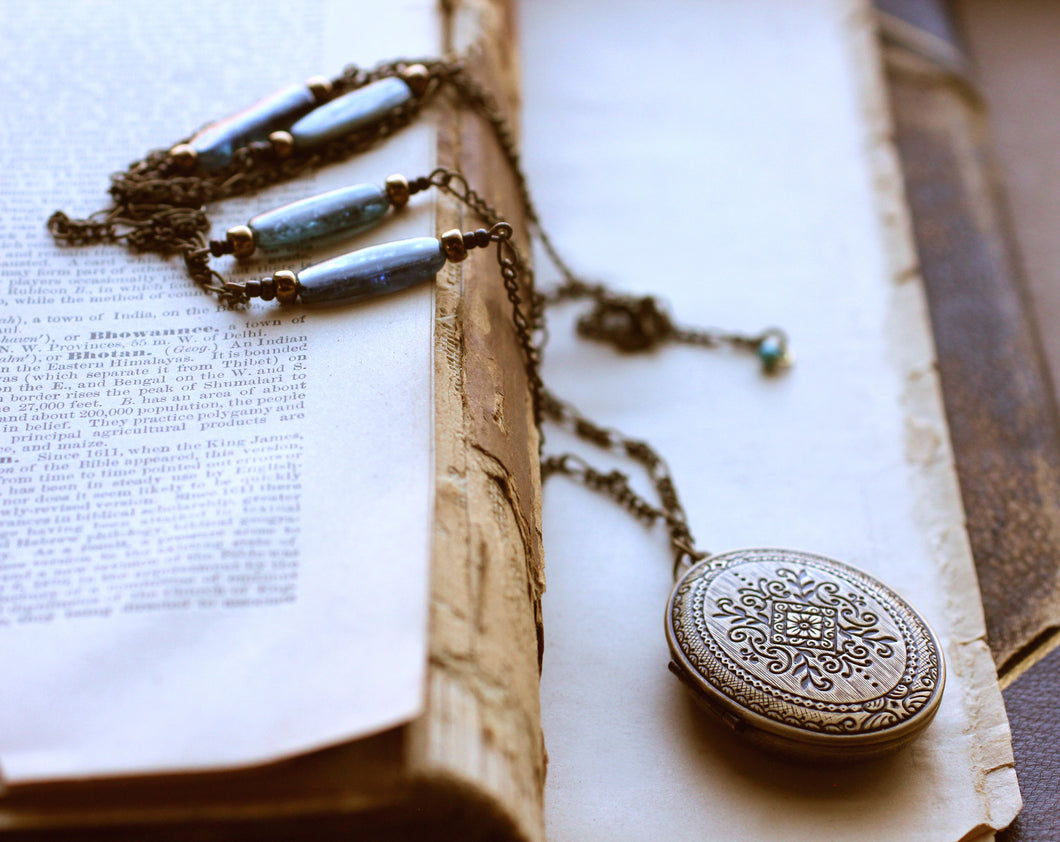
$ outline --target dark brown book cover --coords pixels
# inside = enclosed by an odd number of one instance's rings
[[[1025,801],[1023,813],[999,838],[1011,840],[1060,838],[1060,801],[1054,783],[1057,771],[1054,706],[1050,702],[1060,691],[1055,633],[1060,621],[1060,433],[1054,392],[1028,293],[1022,259],[992,141],[989,104],[977,79],[974,51],[970,56],[947,6],[939,2],[880,0],[881,28],[887,52],[892,109],[921,270],[927,292],[945,405],[971,543],[983,598],[989,642],[998,669],[1011,722],[1017,773]],[[1019,16],[1021,4],[1005,4],[1004,13]]]

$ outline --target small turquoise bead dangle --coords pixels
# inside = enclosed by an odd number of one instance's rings
[[[786,333],[778,328],[770,328],[762,333],[757,339],[756,350],[762,365],[763,371],[768,374],[775,374],[794,364],[794,358],[790,348]]]
[[[776,374],[793,364],[793,357],[786,334],[778,328],[771,328],[754,337],[716,330],[684,327],[675,325],[659,300],[652,296],[631,296],[614,293],[602,286],[579,283],[572,292],[552,296],[551,303],[572,298],[590,298],[594,306],[575,323],[578,334],[585,338],[609,344],[622,353],[650,352],[665,341],[711,348],[728,347],[756,352],[765,374]]]

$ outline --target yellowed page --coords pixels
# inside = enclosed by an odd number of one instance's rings
[[[435,54],[440,40],[438,13],[428,0],[391,4],[320,2],[300,4],[42,2],[6,7],[0,30],[0,83],[10,96],[0,141],[3,176],[0,311],[4,350],[0,368],[0,469],[3,473],[0,583],[0,769],[7,785],[59,778],[216,768],[262,761],[364,735],[407,720],[421,710],[425,662],[431,473],[431,290],[429,285],[361,306],[313,312],[258,302],[244,312],[221,310],[183,275],[178,261],[132,255],[120,246],[57,248],[43,226],[56,207],[80,217],[106,205],[107,174],[292,81],[406,54]],[[422,121],[376,151],[293,183],[214,209],[214,237],[262,209],[341,185],[430,171],[436,143],[431,122]],[[362,237],[356,245],[433,233],[431,205],[415,201],[407,214]],[[293,261],[261,261],[242,274],[260,278]],[[316,251],[293,259],[295,270],[328,255]]]

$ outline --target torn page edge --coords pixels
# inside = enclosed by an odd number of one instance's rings
[[[855,71],[866,135],[865,142],[890,275],[894,281],[890,320],[891,352],[903,383],[902,403],[907,421],[907,462],[911,469],[915,498],[926,503],[915,508],[944,585],[948,641],[946,655],[953,672],[967,678],[966,692],[962,702],[970,722],[966,732],[975,785],[982,807],[982,816],[993,830],[1004,829],[1015,817],[1023,804],[1015,773],[1010,731],[994,665],[985,641],[985,622],[970,546],[963,528],[964,515],[942,403],[924,291],[918,268],[911,223],[893,131],[875,17],[866,0],[842,0],[849,39],[851,68]],[[979,821],[968,832],[984,833],[985,829]]]

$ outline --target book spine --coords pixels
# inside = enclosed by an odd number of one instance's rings
[[[524,356],[513,326],[512,309],[493,255],[450,265],[438,278],[435,329],[435,420],[436,476],[433,573],[427,713],[411,727],[411,774],[434,784],[446,782],[485,807],[480,822],[492,815],[501,838],[542,840],[545,760],[538,693],[543,577],[538,446]],[[472,78],[485,85],[511,122],[518,100],[513,8],[503,0],[469,0],[448,6],[448,54],[465,56]],[[518,231],[524,230],[521,203],[513,174],[487,121],[463,108],[446,109],[439,128],[439,164],[460,171]],[[480,228],[483,222],[456,204],[441,200],[438,212],[439,230]]]

